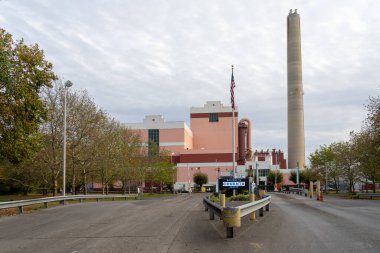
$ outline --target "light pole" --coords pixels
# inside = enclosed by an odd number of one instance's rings
[[[277,166],[275,168],[275,186],[274,191],[277,191],[277,169],[278,169],[280,165],[278,164],[280,164],[279,161],[279,150],[277,153]]]
[[[301,187],[300,186],[299,177],[299,163],[297,160],[297,166],[296,171],[297,175],[296,173],[297,177],[297,188]]]
[[[65,196],[66,186],[66,107],[67,101],[66,103],[67,96],[67,92],[68,88],[72,86],[74,84],[69,80],[64,83],[64,120],[63,139],[63,178],[62,195]]]
[[[258,166],[259,166],[257,160],[255,164],[256,166],[256,186],[259,190],[258,186],[259,188],[259,179]]]

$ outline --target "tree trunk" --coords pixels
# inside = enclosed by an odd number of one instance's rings
[[[52,190],[53,196],[56,196],[57,194],[57,180],[55,176],[55,173],[53,173],[52,180]]]
[[[122,189],[124,196],[126,193],[126,181],[124,178],[122,181]]]
[[[102,177],[102,195],[106,194],[105,193],[105,186],[104,177]]]
[[[366,177],[365,182],[366,182],[365,185],[366,189],[366,193],[368,193],[368,180]]]
[[[87,181],[86,172],[84,168],[83,171],[83,191],[84,195],[87,195]]]
[[[374,175],[372,179],[373,185],[373,193],[376,193],[376,186],[375,177]]]
[[[29,187],[23,187],[23,195],[26,196],[28,195]]]
[[[131,189],[130,180],[128,180],[128,194],[132,193],[131,192]]]
[[[72,195],[75,195],[76,193],[75,187],[76,183],[75,171],[75,167],[73,165],[72,173],[73,171],[72,180]]]
[[[337,181],[335,177],[333,178],[334,182],[335,188],[336,193],[338,193],[339,190],[338,189]]]

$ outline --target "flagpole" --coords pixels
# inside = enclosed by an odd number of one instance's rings
[[[236,178],[235,163],[235,116],[234,118],[235,110],[234,93],[234,89],[235,85],[233,73],[234,67],[232,64],[232,68],[231,87],[231,94],[232,112],[232,156],[233,156],[232,158],[233,178]]]
[[[233,161],[232,165],[233,167],[233,178],[236,178],[235,171],[235,124],[234,113],[235,111],[233,107],[232,109],[232,145]]]

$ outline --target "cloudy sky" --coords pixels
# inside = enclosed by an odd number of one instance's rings
[[[24,38],[27,44],[38,43],[45,52],[46,58],[54,64],[55,72],[64,80],[71,80],[77,89],[87,89],[98,105],[121,122],[141,122],[145,115],[160,114],[168,121],[186,121],[189,125],[189,107],[194,106],[203,106],[207,100],[220,100],[227,106],[230,102],[230,87],[231,64],[235,64],[236,98],[240,117],[249,117],[253,123],[253,149],[279,148],[287,151],[287,122],[286,19],[289,9],[298,9],[301,19],[306,145],[306,156],[320,145],[347,139],[349,130],[359,130],[365,115],[364,105],[370,95],[379,95],[380,88],[380,1],[372,0],[352,1],[348,0],[288,1],[268,0],[264,1],[244,0],[138,0],[0,0],[0,26],[12,34],[15,39]]]

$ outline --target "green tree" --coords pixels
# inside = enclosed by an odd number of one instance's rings
[[[195,184],[200,185],[202,188],[202,185],[206,184],[208,182],[208,178],[207,174],[200,172],[198,172],[194,174],[194,178],[193,179]]]
[[[291,173],[290,178],[289,176],[289,180],[295,183],[297,183],[297,172],[296,170],[292,170]],[[305,182],[303,170],[300,170],[299,175],[299,183]]]
[[[277,178],[277,183],[280,184],[283,182],[283,175],[280,171],[274,170],[276,171],[271,170],[268,174],[267,179],[269,185],[274,185],[276,181],[276,176]]]
[[[327,189],[328,184],[331,179],[335,186],[336,191],[338,191],[338,180],[342,175],[342,171],[340,166],[338,166],[337,154],[339,146],[335,143],[333,143],[328,146],[326,145],[321,146],[313,153],[311,153],[309,159],[311,163],[311,166],[316,174],[317,179],[325,182],[325,192]]]
[[[0,28],[0,161],[5,159],[14,164],[19,164],[24,161],[33,157],[40,147],[41,136],[39,133],[39,128],[46,118],[46,110],[43,103],[40,98],[40,90],[44,87],[50,87],[53,81],[57,79],[56,75],[52,71],[53,65],[49,62],[45,60],[44,54],[37,44],[29,46],[22,40],[16,42],[12,40],[12,35]]]
[[[345,180],[349,183],[349,192],[352,192],[351,193],[355,191],[354,185],[359,181],[360,177],[360,172],[358,168],[359,166],[358,161],[355,155],[355,151],[353,147],[352,143],[351,143],[347,141],[344,141],[336,143],[335,150],[337,159],[337,163],[338,165],[342,170],[342,175]]]

